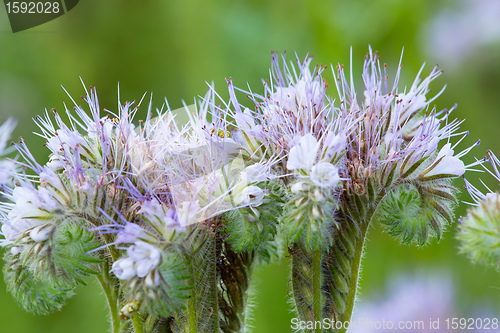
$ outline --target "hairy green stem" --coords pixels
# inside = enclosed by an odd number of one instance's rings
[[[364,251],[364,246],[367,232],[380,202],[388,192],[388,189],[384,189],[378,193],[373,203],[372,203],[364,216],[357,214],[353,214],[353,217],[357,215],[359,219],[358,224],[359,229],[354,232],[359,231],[359,237],[352,235],[354,242],[354,252],[352,257],[350,260],[350,269],[351,269],[348,280],[347,289],[348,291],[345,300],[345,306],[344,310],[340,315],[340,320],[344,323],[350,321],[352,314],[356,298],[360,271],[361,267],[362,258]],[[342,326],[338,333],[344,333],[348,330]]]
[[[314,313],[314,317],[317,319],[322,317],[322,307],[321,296],[322,274],[322,270],[321,266],[322,258],[322,249],[318,248],[313,251],[313,258],[312,267],[313,271],[312,276],[313,279],[312,284],[314,295],[313,309]],[[319,325],[315,330],[316,333],[321,333],[322,329]]]
[[[118,303],[119,301],[115,291],[114,290],[114,285],[109,277],[109,266],[107,262],[103,266],[102,274],[97,276],[97,278],[105,294],[110,312],[111,316],[112,328],[112,333],[120,333],[120,321],[118,317]]]
[[[350,278],[348,284],[348,290],[349,288],[348,296],[346,302],[346,307],[341,319],[341,322],[345,323],[350,321],[352,314],[353,308],[355,303],[358,286],[359,276],[361,265],[365,240],[366,238],[366,232],[368,228],[371,221],[368,223],[361,229],[362,235],[358,241],[356,242],[354,258],[352,262],[351,269],[352,269]],[[339,333],[344,333],[347,331],[347,327],[340,329]]]
[[[322,263],[324,251],[321,249],[307,249],[304,244],[296,243],[288,249],[292,256],[292,287],[295,306],[298,316],[302,322],[314,322],[323,318],[323,305],[324,301],[322,284],[324,279],[322,269]],[[304,331],[310,333],[322,331],[317,327],[313,329],[309,328]]]
[[[184,252],[186,258],[190,263],[191,284],[192,288],[187,301],[187,308],[183,311],[176,315],[175,321],[171,327],[174,332],[183,333],[206,333],[219,332],[219,318],[217,298],[217,279],[216,256],[216,239],[214,231],[209,229],[210,225],[208,220],[207,225],[199,225],[193,226],[188,238],[184,244],[186,246]]]
[[[196,309],[197,305],[197,298],[192,295],[191,296],[188,301],[188,307],[187,312],[188,310],[187,317],[188,333],[197,333],[197,313]]]
[[[219,311],[219,325],[222,332],[229,333],[246,332],[248,324],[247,308],[249,296],[250,282],[255,256],[255,252],[246,252],[238,253],[232,250],[229,244],[225,243],[220,243],[220,251],[217,264],[218,265],[219,277],[218,281],[219,285],[218,293]],[[223,235],[218,236],[223,238]]]
[[[336,322],[347,323],[351,318],[356,298],[366,235],[379,204],[387,192],[385,188],[370,200],[366,197],[359,197],[355,194],[350,196],[337,216],[340,222],[340,227],[334,231],[332,246],[324,250],[321,269],[322,271],[323,283],[321,287],[323,310],[321,318],[315,314],[312,320],[316,321],[325,318],[333,318]],[[342,327],[332,331],[342,333],[347,330]],[[307,265],[307,260],[301,259]],[[311,263],[312,270],[312,259],[308,259]]]

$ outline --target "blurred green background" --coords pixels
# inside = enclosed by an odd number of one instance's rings
[[[295,51],[302,58],[308,53],[314,56],[313,64],[349,63],[349,50],[352,46],[354,73],[359,84],[362,63],[369,45],[379,52],[382,62],[388,62],[389,73],[393,78],[403,46],[404,52],[402,83],[410,85],[424,60],[429,64],[424,74],[438,61],[446,73],[433,84],[435,93],[446,83],[449,87],[436,102],[439,109],[459,104],[454,116],[466,120],[462,127],[471,131],[461,147],[465,148],[481,137],[482,143],[467,159],[472,162],[473,156],[482,157],[487,148],[499,153],[500,97],[500,30],[493,24],[485,24],[482,16],[466,17],[482,6],[486,16],[500,17],[499,6],[487,7],[492,1],[381,0],[317,1],[282,0],[226,1],[82,0],[71,12],[57,19],[32,29],[12,34],[4,8],[0,9],[0,121],[12,116],[20,120],[14,136],[23,136],[42,162],[48,158],[41,139],[30,133],[37,130],[30,118],[49,108],[63,109],[63,102],[72,105],[61,84],[76,98],[84,93],[79,77],[88,85],[97,87],[101,106],[116,111],[118,81],[122,100],[139,100],[144,92],[154,92],[154,107],[160,107],[165,96],[173,109],[181,107],[184,99],[189,105],[194,97],[207,91],[206,81],[213,82],[223,96],[227,96],[225,78],[233,77],[235,84],[243,88],[248,82],[254,91],[262,91],[261,78],[267,78],[271,50],[287,50],[289,60],[293,60]],[[491,269],[474,265],[458,253],[454,226],[445,235],[445,239],[438,244],[434,242],[424,248],[400,246],[376,226],[370,230],[362,274],[360,303],[387,290],[390,278],[399,274],[427,271],[451,274],[456,285],[456,307],[462,316],[471,316],[479,305],[500,316],[500,276]],[[105,300],[97,285],[90,279],[88,287],[78,289],[76,294],[60,312],[44,317],[24,313],[6,291],[2,279],[0,283],[0,332],[105,332],[108,328]],[[291,308],[287,305],[288,261],[285,256],[280,264],[262,267],[255,274],[256,289],[254,317],[255,332],[290,332]],[[332,82],[331,73],[328,69],[323,77]],[[457,214],[465,214],[465,205],[460,205]],[[463,181],[457,180],[456,186],[463,187]],[[499,186],[488,179],[491,186]]]

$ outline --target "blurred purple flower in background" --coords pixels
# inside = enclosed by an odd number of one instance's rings
[[[429,54],[441,62],[446,62],[446,66],[457,66],[464,62],[480,48],[491,46],[500,42],[500,0],[462,0],[455,2],[456,6],[454,10],[447,7],[436,14],[427,25],[424,25],[423,36],[426,49]]]
[[[450,273],[442,272],[435,272],[421,271],[411,275],[407,273],[395,276],[388,284],[385,291],[363,300],[355,310],[352,323],[361,324],[355,329],[348,330],[351,332],[376,333],[387,332],[431,332],[436,333],[443,332],[490,332],[495,331],[490,325],[490,329],[478,329],[475,323],[468,329],[460,330],[461,326],[458,320],[462,318],[474,318],[474,321],[479,318],[483,319],[483,325],[486,321],[485,318],[496,318],[493,311],[489,310],[487,305],[472,304],[476,309],[475,313],[462,314],[456,305],[456,286]],[[458,329],[452,329],[452,318],[457,318]],[[407,324],[408,329],[397,329],[400,322],[403,326]],[[383,321],[387,322],[385,328],[380,326]],[[388,322],[395,326],[390,330]],[[467,321],[466,326],[470,327]]]

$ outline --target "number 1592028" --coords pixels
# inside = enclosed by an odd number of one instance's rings
[[[444,321],[446,321],[447,330],[455,330],[459,329],[464,330],[475,330],[479,329],[488,330],[495,330],[495,333],[499,326],[499,318],[448,318]]]
[[[36,2],[19,2],[14,1],[5,3],[6,9],[8,14],[19,14],[17,13],[26,14],[58,14],[61,10],[59,2],[42,2],[44,1]]]

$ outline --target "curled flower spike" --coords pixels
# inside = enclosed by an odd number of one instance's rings
[[[500,269],[500,251],[498,250],[500,246],[500,197],[497,191],[492,190],[485,186],[485,192],[481,191],[465,179],[465,187],[473,200],[466,216],[461,218],[458,229],[457,238],[461,244],[461,252],[469,256],[473,262],[485,264]],[[488,151],[488,159],[483,160],[491,164],[492,169],[487,168],[485,163],[481,166],[500,183],[500,175],[499,170],[500,160],[490,151]],[[482,160],[477,163],[482,163]]]

